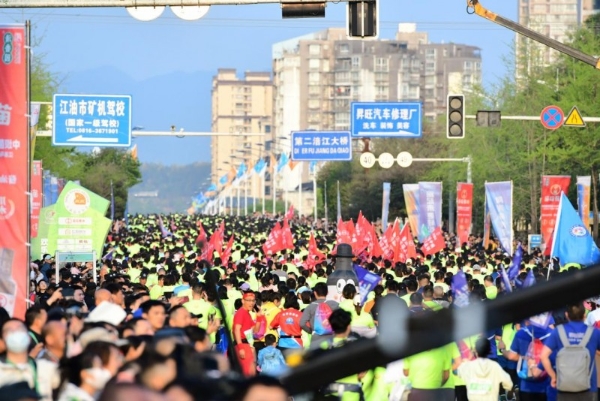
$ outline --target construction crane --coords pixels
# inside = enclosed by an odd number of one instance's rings
[[[482,6],[479,0],[467,0],[467,12],[470,14],[475,14],[499,25],[509,29],[517,33],[572,57],[596,68],[600,70],[600,58],[594,57],[563,43],[532,30],[520,24],[503,17],[489,10]]]

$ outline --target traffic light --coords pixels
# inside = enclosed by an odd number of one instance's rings
[[[448,139],[462,139],[465,135],[465,97],[461,93],[456,95],[448,95],[447,102],[447,128],[446,133]]]
[[[378,36],[379,27],[378,26],[378,19],[377,0],[358,0],[349,0],[347,7],[347,36],[350,38],[365,38],[376,39]]]

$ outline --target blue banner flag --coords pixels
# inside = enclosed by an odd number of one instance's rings
[[[262,158],[258,160],[254,167],[254,170],[257,175],[259,175],[266,171],[267,164],[264,159],[265,158]]]
[[[246,173],[247,169],[245,162],[241,161],[243,162],[239,165],[236,175],[236,178],[239,179]]]
[[[500,243],[503,250],[509,254],[513,253],[512,246],[513,237],[512,222],[512,181],[505,182],[485,183],[486,205],[489,212],[493,230]]]
[[[289,162],[289,158],[287,154],[286,153],[282,153],[277,164],[276,170],[278,174]]]
[[[591,265],[600,262],[600,252],[588,230],[564,193],[562,193],[554,232],[551,254],[552,257],[558,257],[560,265],[563,266],[568,263],[578,263],[582,265]]]
[[[503,284],[506,292],[512,292],[512,287],[509,278],[505,269],[503,265],[501,265],[501,271],[500,273]]]
[[[514,255],[513,256],[511,264],[509,267],[508,272],[508,277],[510,280],[514,280],[518,275],[520,270],[520,266],[522,261],[523,253],[523,249],[520,242],[517,244],[517,248]]]
[[[225,174],[224,175],[220,177],[219,182],[220,185],[224,185],[227,184],[228,180],[228,176],[229,175]]]
[[[358,265],[353,265],[354,269],[357,275],[359,283],[359,291],[362,305],[366,302],[368,295],[378,285],[382,278],[378,275],[369,271]]]
[[[211,183],[211,185],[207,188],[206,192],[212,192],[217,191],[217,185],[213,183]]]
[[[313,175],[314,174],[315,174],[316,169],[317,165],[317,161],[311,161],[309,164],[309,174]]]
[[[469,303],[469,295],[467,281],[464,273],[461,269],[457,274],[453,276],[452,283],[452,289],[453,293],[454,303],[457,307],[466,307]]]
[[[418,197],[419,201],[418,203],[419,225],[421,228],[418,233],[418,238],[421,243],[438,227],[441,227],[442,223],[442,182],[418,182]]]

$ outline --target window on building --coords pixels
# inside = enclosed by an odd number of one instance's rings
[[[435,71],[435,66],[436,66],[435,62],[429,61],[430,62],[426,62],[425,68],[425,72],[428,73],[436,72]]]
[[[375,71],[381,71],[385,72],[388,71],[389,67],[389,59],[387,58],[377,57],[376,60],[375,67]]]
[[[358,81],[360,80],[360,76],[359,72],[352,72],[352,81]]]
[[[335,121],[336,125],[344,125],[349,124],[350,120],[350,116],[349,113],[345,112],[339,112],[335,114]]]
[[[341,43],[339,49],[341,53],[348,53],[349,51],[349,45],[345,43]]]
[[[319,69],[320,65],[320,60],[318,59],[309,59],[309,69]]]
[[[308,104],[308,108],[313,109],[317,109],[320,107],[320,103],[319,99],[309,99]]]
[[[464,64],[464,69],[467,70],[471,70],[473,66],[473,63],[470,61],[465,61]]]
[[[309,80],[309,83],[317,83],[318,85],[320,78],[320,74],[317,72],[309,72],[308,76]]]
[[[361,61],[360,57],[356,56],[355,56],[353,57],[352,58],[352,67],[355,68],[359,68],[361,63]]]
[[[310,44],[309,47],[309,54],[312,55],[319,55],[321,50],[320,45],[318,44]]]
[[[320,86],[316,85],[309,85],[308,91],[309,95],[319,95],[320,93]]]
[[[389,92],[388,90],[388,86],[377,86],[375,87],[376,91],[376,95],[380,97],[387,97]]]
[[[346,71],[342,72],[336,72],[335,75],[335,81],[338,82],[348,82],[350,79],[350,73]]]

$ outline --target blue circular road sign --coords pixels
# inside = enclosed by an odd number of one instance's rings
[[[541,123],[545,128],[553,130],[560,128],[563,124],[564,120],[564,112],[560,107],[553,105],[544,108],[541,113],[540,118]]]

